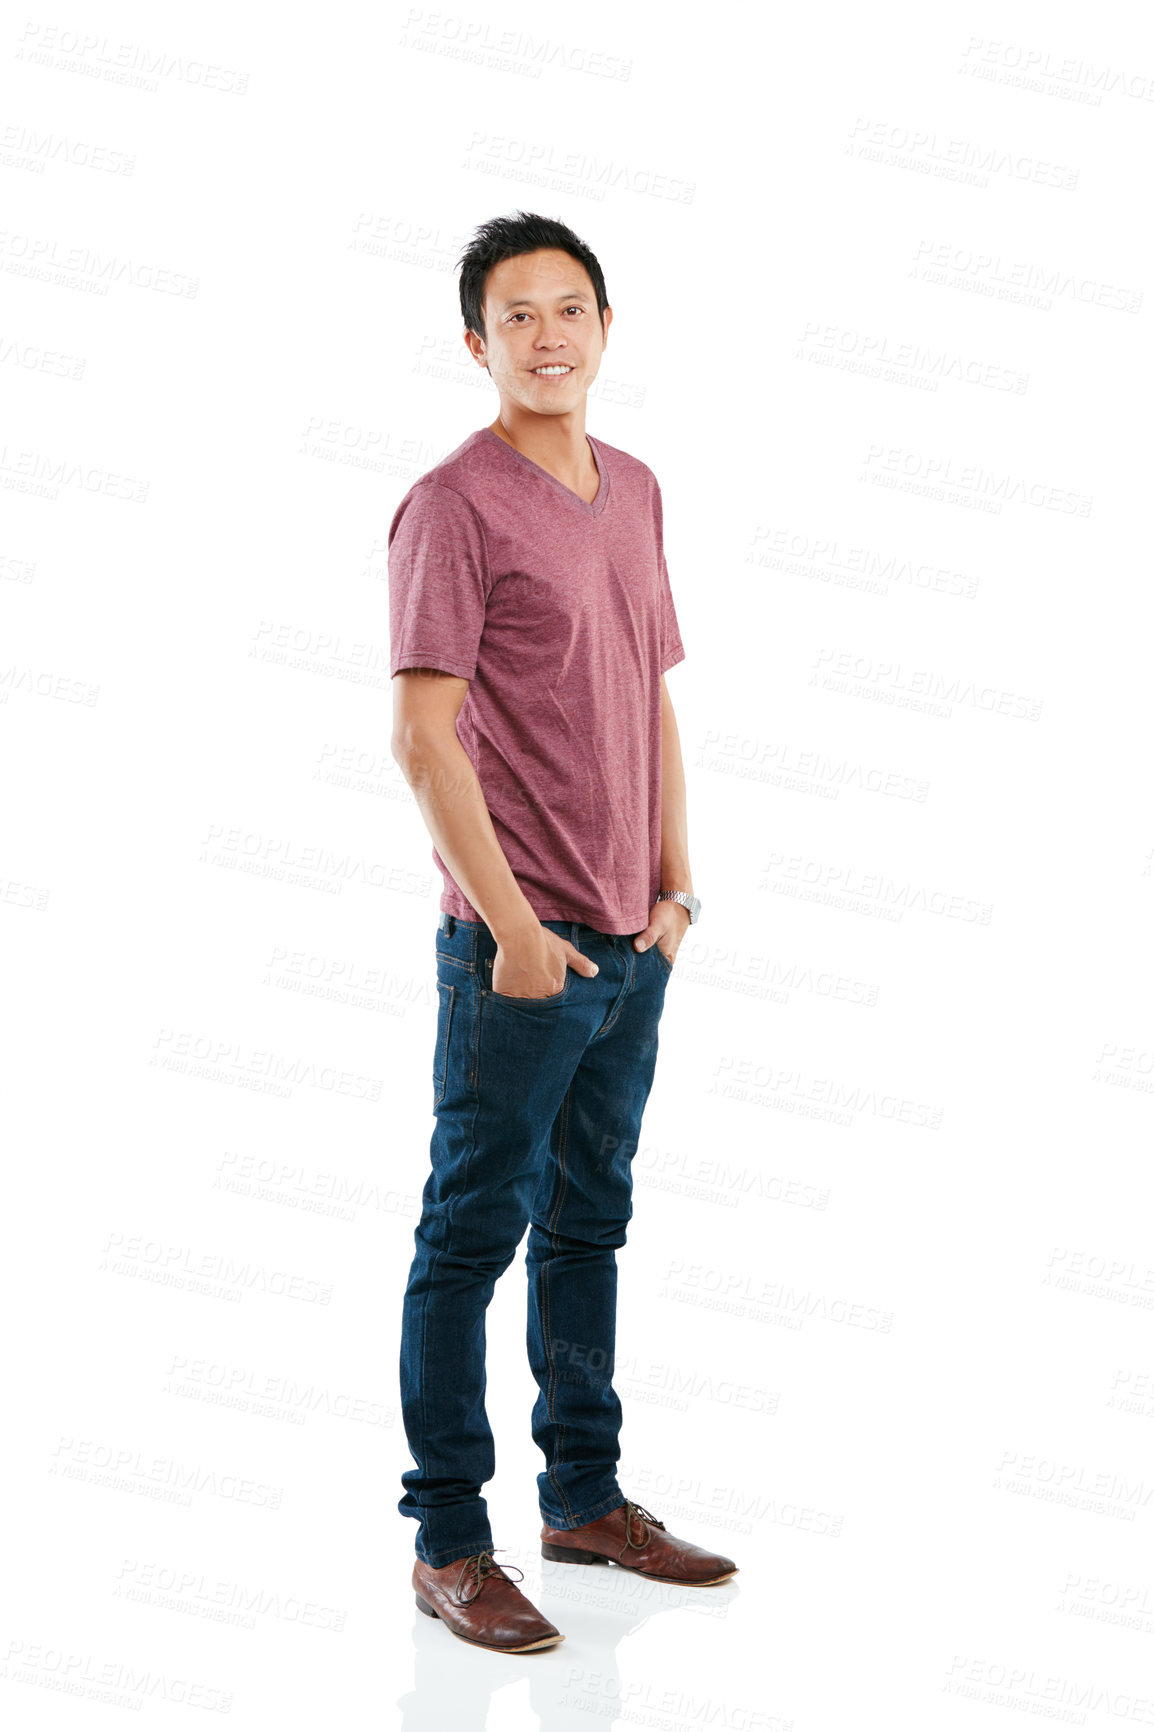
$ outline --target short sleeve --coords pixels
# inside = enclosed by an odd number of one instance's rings
[[[413,486],[398,507],[389,529],[388,552],[390,641],[390,676],[409,667],[429,667],[467,679],[474,678],[491,580],[483,531],[475,512],[463,496],[438,482],[422,481]]]
[[[660,487],[654,480],[654,500],[653,504],[659,575],[661,632],[661,661],[660,670],[662,674],[686,658],[680,634],[670,583],[663,544],[663,509]]]

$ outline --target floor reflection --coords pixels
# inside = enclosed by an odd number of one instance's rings
[[[617,1653],[622,1642],[658,1619],[676,1614],[688,1622],[684,1640],[698,1651],[709,1641],[703,1623],[725,1618],[740,1592],[736,1579],[710,1587],[684,1587],[654,1582],[608,1564],[584,1566],[548,1563],[536,1552],[503,1548],[498,1562],[508,1561],[524,1571],[523,1591],[566,1637],[556,1647],[515,1656],[490,1652],[456,1640],[446,1629],[412,1609],[415,1660],[414,1687],[399,1698],[403,1732],[485,1732],[494,1694],[519,1679],[528,1679],[531,1708],[544,1732],[562,1732],[566,1726],[589,1728],[591,1717],[611,1721],[620,1707],[658,1709],[663,1687],[656,1683],[647,1703],[635,1678],[628,1686],[624,1703]]]

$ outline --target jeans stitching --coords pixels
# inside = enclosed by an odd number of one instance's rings
[[[436,954],[438,962],[443,962],[467,973],[474,973],[474,965],[469,961],[450,954],[444,950],[438,949]]]
[[[547,1411],[550,1418],[557,1426],[557,1442],[554,1459],[549,1470],[549,1477],[566,1512],[571,1512],[571,1504],[556,1476],[563,1459],[566,1429],[563,1422],[558,1422],[555,1410],[557,1376],[553,1353],[553,1343],[551,1319],[551,1290],[550,1279],[553,1256],[544,1267],[546,1347],[550,1369]],[[567,1174],[565,1161],[572,1083],[562,1102],[558,1139],[558,1165],[559,1179],[557,1195],[549,1225],[550,1248],[554,1258],[558,1251],[556,1230],[567,1186]]]
[[[481,1014],[480,1016],[479,985],[474,975],[474,984],[470,995],[471,1015],[470,1060],[470,1071],[469,1080],[470,1088],[476,1091],[478,1087],[478,1076]]]
[[[637,954],[631,943],[621,948],[628,952],[629,958],[625,980],[607,1019],[598,1030],[594,1038],[598,1039],[612,1028],[619,1016],[627,996],[632,988]]]
[[[586,1512],[578,1512],[570,1517],[570,1527],[580,1527],[597,1520],[621,1506],[624,1500],[622,1491],[617,1490]],[[542,1509],[541,1513],[543,1522],[562,1531],[567,1531],[564,1519],[554,1520],[552,1514]]]
[[[461,1187],[451,1194],[446,1212],[444,1233],[446,1244],[451,1242],[454,1208],[460,1194],[467,1193],[472,1159],[476,1146],[476,1119],[479,1112],[479,1093],[474,1093],[472,1114],[469,1121],[467,1147],[464,1152]],[[443,1247],[438,1247],[430,1271],[429,1291],[426,1292],[423,1313],[424,1320],[430,1300],[430,1293],[436,1278],[436,1270]],[[422,1398],[427,1388],[427,1380],[425,1373],[424,1351],[427,1343],[427,1328],[422,1343]],[[422,1418],[423,1426],[423,1435],[428,1436],[427,1418],[423,1404]]]
[[[447,995],[445,1007],[445,1031],[443,1041],[438,1041],[438,1050],[436,1056],[436,1063],[439,1067],[439,1081],[435,1074],[434,1114],[444,1099],[447,1090],[450,1058],[451,1033],[456,995],[456,989],[451,983],[441,982],[438,986],[438,992],[442,987]]]

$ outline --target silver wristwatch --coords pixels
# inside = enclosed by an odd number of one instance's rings
[[[691,924],[696,923],[699,919],[701,904],[699,899],[687,893],[679,891],[661,891],[656,898],[657,901],[666,900],[676,901],[688,910]]]

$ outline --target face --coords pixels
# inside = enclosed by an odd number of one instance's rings
[[[558,416],[579,407],[596,376],[605,343],[592,284],[585,268],[566,251],[544,249],[500,262],[489,272],[484,289],[485,341],[470,331],[464,337],[473,356],[487,367],[501,397],[533,413]],[[605,309],[605,336],[613,315]],[[566,370],[541,373],[542,368]]]

